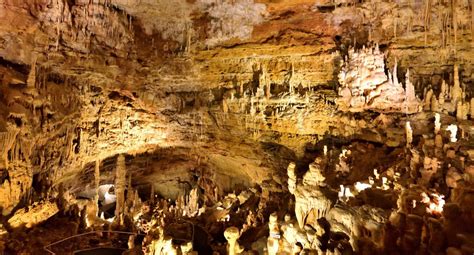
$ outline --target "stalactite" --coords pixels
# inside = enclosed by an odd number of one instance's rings
[[[269,100],[271,97],[271,84],[270,82],[266,82],[266,88],[265,95],[267,100]]]
[[[450,39],[452,36],[452,28],[450,22],[451,18],[451,14],[452,13],[448,12],[446,14],[446,27],[447,33],[446,42],[446,46],[448,46],[452,41]]]
[[[66,151],[66,158],[69,158],[72,154],[73,156],[74,150],[74,144],[73,140],[74,138],[71,134],[69,126],[66,131],[66,142],[67,144],[65,149]]]
[[[9,131],[11,132],[6,132],[0,133],[0,139],[1,143],[0,143],[2,146],[0,150],[4,159],[6,167],[7,169],[9,165],[9,161],[8,152],[12,150],[18,133],[18,131]]]
[[[430,111],[431,109],[431,103],[433,96],[433,91],[431,88],[430,91],[429,89],[425,95],[424,100],[424,108],[422,108],[426,111]]]
[[[441,36],[440,41],[440,46],[443,47],[444,47],[444,31],[443,14],[442,9],[441,7],[440,9],[438,5],[438,11],[439,9],[438,18],[439,20],[440,18],[441,27],[440,25],[441,30],[440,32]]]
[[[457,14],[456,10],[457,2],[456,0],[451,0],[452,20],[453,25],[454,39],[454,45],[453,45],[455,50],[456,50],[457,40],[457,25],[458,27],[457,20]]]
[[[78,147],[79,145],[78,154],[79,154],[85,151],[84,148],[85,150],[84,141],[87,139],[84,139],[83,132],[82,128],[79,128],[78,139]]]
[[[60,25],[59,21],[56,25],[57,36],[55,46],[55,50],[58,51],[59,49],[60,32],[59,23]]]
[[[393,30],[394,35],[393,35],[395,40],[396,38],[397,40],[397,18],[394,18],[393,23],[394,23],[393,25],[394,29]]]
[[[392,77],[393,81],[393,84],[397,86],[399,85],[397,71],[397,61],[395,58],[395,63],[394,65]]]
[[[30,71],[28,75],[27,82],[27,86],[31,88],[35,88],[36,80],[36,57],[33,61]]]
[[[427,45],[428,35],[428,31],[430,30],[431,14],[431,0],[426,0],[425,5],[424,23],[424,42],[425,46]]]
[[[294,76],[294,65],[295,64],[291,63],[291,70],[289,84],[289,93],[292,94],[293,94],[294,88],[293,82],[292,80]]]

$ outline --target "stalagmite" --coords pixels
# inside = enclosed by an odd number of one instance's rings
[[[423,110],[426,111],[430,111],[431,109],[431,104],[433,96],[433,91],[431,88],[425,95],[424,99],[424,103]]]
[[[406,146],[409,147],[410,147],[413,141],[413,131],[412,129],[409,121],[407,121],[405,125],[406,139]]]
[[[95,195],[94,200],[98,208],[99,202],[99,195],[100,177],[100,161],[98,160],[97,159],[95,163],[94,174],[94,183]],[[97,211],[99,211],[98,209],[97,207]]]
[[[199,198],[198,194],[198,190],[197,188],[193,188],[189,194],[188,196],[187,194],[186,200],[185,215],[192,217],[195,216],[198,212],[199,208],[199,204],[198,202]]]
[[[443,138],[441,134],[436,134],[435,137],[435,147],[439,149],[441,149],[443,146]]]
[[[447,90],[446,92],[447,85],[445,81],[443,79],[441,86],[441,92],[440,92],[438,101],[440,105],[444,104],[446,96],[447,96]]]
[[[454,76],[453,81],[454,79],[454,85],[450,92],[451,92],[451,101],[452,99],[455,105],[462,100],[462,89],[460,85],[459,70],[459,69],[458,65],[454,65]]]
[[[295,163],[291,162],[288,166],[287,168],[288,182],[288,189],[291,194],[294,194],[296,187],[296,180],[295,167],[296,167]]]
[[[130,235],[128,241],[128,249],[130,250],[135,248],[135,240],[136,236],[134,235]]]
[[[29,72],[27,80],[27,86],[30,88],[34,88],[36,84],[36,64],[37,60],[35,59],[33,62],[33,64],[31,66],[30,72]]]
[[[438,172],[439,166],[440,163],[437,158],[430,158],[425,156],[423,163],[423,169],[420,170],[421,174],[421,180],[422,184],[428,184],[431,180],[432,176]]]
[[[293,79],[295,71],[294,70],[294,65],[295,64],[291,63],[291,70],[290,74],[289,87],[289,93],[292,94],[293,94],[294,90],[294,86],[293,82],[294,83]]]
[[[173,255],[177,255],[178,253],[177,249],[176,248],[173,244],[172,239],[168,237],[169,238],[165,238],[164,241],[163,252],[160,254]]]
[[[467,103],[463,103],[462,101],[458,101],[456,107],[456,116],[457,120],[467,120],[467,117],[469,113],[469,104]]]
[[[238,240],[240,236],[240,232],[238,228],[234,227],[230,227],[225,230],[224,235],[227,241],[227,254],[230,255],[234,255],[242,253],[244,250],[244,248],[240,246],[240,245],[237,240]]]
[[[416,96],[413,84],[411,84],[409,70],[406,74],[406,89],[398,82],[397,73],[397,66],[396,62],[392,73],[388,77],[385,72],[384,55],[376,46],[375,49],[362,49],[359,53],[352,49],[349,50],[349,60],[344,63],[341,72],[338,77],[341,85],[339,89],[339,97],[336,101],[340,110],[352,112],[361,112],[365,110],[369,110],[381,112],[394,112],[413,113],[421,111],[423,104]]]
[[[474,97],[472,97],[470,101],[470,116],[471,120],[474,120]]]
[[[191,242],[187,242],[181,245],[181,251],[183,255],[198,255],[198,253],[197,252],[193,250],[193,243]]]
[[[344,185],[340,185],[340,191],[338,192],[338,196],[341,201],[347,202],[350,199],[348,198],[354,197],[354,196],[350,190],[350,188],[348,187],[344,187]]]
[[[413,110],[409,109],[410,105],[416,105],[421,104],[416,96],[414,85],[411,83],[410,78],[410,74],[409,69],[408,69],[405,76],[406,83],[405,94],[406,113],[409,113]]]
[[[441,128],[440,114],[439,113],[435,113],[434,127],[434,131],[435,135],[438,134]]]
[[[434,96],[432,97],[431,106],[431,111],[434,112],[438,112],[439,110],[439,103],[438,99]]]
[[[450,142],[454,143],[457,142],[457,133],[458,129],[457,125],[453,124],[450,125],[445,129],[450,132]]]
[[[120,154],[117,158],[117,165],[115,175],[115,184],[116,204],[115,216],[119,223],[120,224],[122,224],[123,218],[124,209],[125,201],[126,176],[126,173],[125,158],[123,154]]]
[[[373,172],[373,174],[377,180],[380,179],[380,174],[379,174],[377,169],[374,169]]]
[[[277,215],[276,213],[272,213],[269,217],[269,221],[268,225],[269,229],[269,236],[267,240],[267,251],[269,255],[276,255],[278,252],[280,248],[279,244],[280,238],[280,230],[279,228]]]
[[[382,187],[380,187],[384,190],[388,190],[390,188],[388,184],[388,180],[387,177],[382,177]]]

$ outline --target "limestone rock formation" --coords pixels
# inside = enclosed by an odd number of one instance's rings
[[[315,222],[307,219],[312,218],[313,220],[325,217],[336,201],[328,197],[326,193],[330,191],[325,189],[325,178],[322,174],[324,163],[322,159],[317,158],[309,167],[309,171],[305,173],[302,182],[297,184],[294,192],[295,200],[295,214],[300,228],[303,228],[307,224],[315,224]]]
[[[240,245],[237,240],[240,236],[240,230],[235,227],[231,227],[227,229],[226,229],[224,233],[225,238],[226,238],[228,243],[227,246],[227,254],[232,255],[240,254],[243,250],[243,249]]]
[[[474,53],[474,10],[472,1],[306,0],[56,0],[0,1],[0,254],[35,254],[42,251],[63,255],[105,246],[125,250],[127,254],[474,254],[473,208],[474,162]]]
[[[372,110],[382,112],[393,112],[414,113],[420,111],[421,104],[420,100],[416,97],[414,87],[410,80],[409,72],[407,69],[405,89],[398,81],[397,70],[397,63],[393,69],[393,73],[386,75],[385,70],[384,55],[377,46],[374,48],[365,48],[360,51],[350,49],[346,60],[339,75],[339,81],[341,85],[338,93],[340,97],[337,101],[339,109],[343,111],[359,112],[366,110]]]
[[[30,228],[34,227],[35,225],[43,222],[58,213],[59,209],[56,203],[50,202],[43,203],[36,203],[30,206],[26,209],[22,209],[16,212],[8,221],[9,226],[13,228],[23,227]]]

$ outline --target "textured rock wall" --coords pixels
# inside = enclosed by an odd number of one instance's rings
[[[259,1],[176,1],[172,6],[166,1],[22,1],[2,0],[0,4],[0,46],[2,90],[0,115],[2,180],[7,199],[2,200],[5,215],[30,194],[30,183],[44,182],[50,186],[58,181],[71,181],[86,164],[122,153],[138,153],[158,147],[194,147],[210,153],[208,164],[224,173],[239,173],[246,182],[260,182],[272,178],[272,171],[284,175],[285,164],[270,159],[275,150],[288,158],[304,156],[306,146],[328,135],[357,138],[398,146],[404,138],[403,128],[388,128],[387,122],[394,121],[382,115],[373,122],[371,116],[357,116],[336,112],[337,76],[350,47],[363,45],[372,42],[378,43],[388,60],[386,66],[392,69],[396,60],[402,75],[408,67],[418,96],[429,87],[439,92],[444,77],[451,85],[454,62],[460,66],[461,85],[471,95],[472,67],[471,43],[472,35],[471,2],[427,1],[422,3],[409,1],[311,1],[307,0]],[[245,167],[235,170],[240,160]]]

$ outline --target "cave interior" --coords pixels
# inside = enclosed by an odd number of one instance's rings
[[[0,254],[231,254],[318,254],[459,255],[474,254],[474,19],[474,0],[78,0],[0,0]]]

